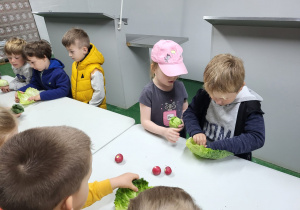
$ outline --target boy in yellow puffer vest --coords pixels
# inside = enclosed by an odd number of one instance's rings
[[[90,41],[89,37],[85,31],[81,29],[77,28],[73,28],[66,32],[62,39],[62,43],[68,51],[69,55],[74,61],[72,65],[72,74],[71,79],[72,97],[75,99],[91,105],[98,106],[105,109],[107,108],[106,103],[106,95],[105,82],[104,71],[101,66],[104,62],[104,57]]]

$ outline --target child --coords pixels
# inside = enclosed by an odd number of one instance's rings
[[[63,126],[58,126],[54,127],[43,127],[30,129],[22,132],[14,136],[0,148],[0,207],[5,210],[18,209],[52,210],[55,209],[71,209],[78,210],[87,202],[88,194],[92,192],[100,195],[89,195],[89,199],[94,199],[94,201],[89,201],[89,204],[111,192],[115,187],[127,187],[137,191],[137,188],[132,184],[132,180],[140,177],[136,174],[128,173],[112,179],[104,181],[105,183],[98,187],[99,192],[89,189],[88,181],[92,171],[92,164],[91,143],[90,139],[86,134],[79,130],[71,127]]]
[[[24,92],[29,87],[31,87],[40,90],[46,90],[41,92],[38,95],[30,97],[28,100],[32,100],[36,101],[43,100],[51,100],[67,96],[71,96],[70,87],[70,80],[68,76],[64,70],[64,64],[57,59],[51,57],[52,52],[50,44],[44,40],[36,41],[26,44],[24,52],[28,61],[30,65],[33,69],[33,73],[32,78],[29,84],[19,89],[19,91]],[[19,103],[19,99],[16,91],[15,97],[15,101]]]
[[[129,205],[128,210],[170,210],[201,210],[194,202],[191,196],[181,188],[173,187],[159,186],[144,191],[139,194],[136,198],[130,200],[130,204]]]
[[[6,55],[11,65],[12,69],[16,76],[15,79],[10,82],[8,86],[1,87],[2,92],[8,92],[11,90],[17,90],[22,87],[28,84],[29,84],[32,74],[32,69],[31,69],[29,64],[26,62],[26,58],[23,52],[23,50],[26,44],[26,41],[22,39],[14,37],[14,38],[9,39],[5,44],[4,49]]]
[[[184,114],[183,118],[187,131],[197,144],[204,145],[208,148],[222,150],[227,150],[244,159],[251,160],[252,156],[251,151],[255,150],[263,146],[265,141],[265,130],[263,114],[260,103],[262,99],[258,94],[248,88],[245,84],[244,80],[245,76],[245,72],[242,60],[229,54],[221,54],[214,57],[208,64],[204,72],[204,86],[205,90],[201,89],[199,90]]]
[[[73,28],[66,32],[62,39],[62,43],[66,48],[69,53],[69,55],[74,61],[72,67],[71,86],[72,84],[72,95],[74,99],[87,103],[91,105],[106,109],[106,95],[104,71],[101,66],[104,62],[104,57],[90,41],[89,37],[85,31],[77,28]]]
[[[0,143],[0,147],[5,143],[7,139],[11,138],[14,134],[18,133],[18,124],[16,119],[10,111],[9,109],[2,107],[0,107]]]
[[[179,138],[179,133],[184,127],[183,123],[177,128],[169,128],[169,121],[174,115],[182,119],[182,114],[188,106],[187,100],[188,96],[185,88],[182,82],[177,81],[178,75],[187,74],[187,70],[183,62],[182,53],[183,51],[180,45],[170,40],[161,40],[155,44],[152,50],[151,55],[152,62],[150,67],[151,71],[152,81],[144,87],[144,88],[139,99],[140,107],[141,123],[144,128],[152,133],[160,135],[164,137],[169,141],[175,143]],[[185,132],[182,132],[180,136],[185,137]]]

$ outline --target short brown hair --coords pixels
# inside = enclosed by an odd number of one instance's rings
[[[24,48],[26,44],[26,41],[20,38],[16,37],[12,37],[5,43],[4,50],[5,54],[10,55],[14,54],[15,55],[22,55],[23,58],[26,59],[26,57],[23,51]]]
[[[88,35],[83,29],[77,28],[71,28],[70,30],[65,33],[62,39],[62,44],[66,47],[68,47],[73,44],[74,45],[75,45],[77,40],[78,40],[78,47],[80,48],[85,47],[89,48],[90,46],[90,40]]]
[[[0,148],[2,145],[7,139],[17,128],[18,124],[16,119],[10,111],[9,109],[2,107],[0,107],[0,144]]]
[[[90,168],[91,152],[90,148],[91,142],[89,137],[81,131],[75,128],[64,126],[56,126],[54,127],[43,127],[30,129],[22,132],[14,136],[0,148],[0,207],[6,210],[20,209],[25,210],[33,209],[38,210],[51,210],[67,197],[77,192],[84,178],[89,172]]]
[[[214,57],[208,64],[205,69],[203,76],[204,82],[204,86],[205,90],[209,93],[215,92],[226,93],[237,93],[244,84],[245,76],[245,72],[243,62],[241,59],[230,54],[219,54]]]
[[[52,54],[51,46],[49,42],[45,40],[38,40],[40,41],[35,41],[27,43],[24,49],[24,54],[29,57],[36,57],[42,59],[46,56],[50,61]]]
[[[170,210],[201,210],[194,202],[191,196],[181,188],[175,187],[158,186],[153,188],[146,190],[142,192],[135,198],[130,200],[130,204],[129,205],[128,210]]]

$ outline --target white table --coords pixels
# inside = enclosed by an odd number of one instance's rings
[[[185,145],[185,140],[181,138],[177,144],[172,144],[157,136],[145,131],[141,125],[135,125],[93,155],[93,171],[89,181],[102,180],[116,176],[126,172],[132,172],[137,173],[142,177],[148,181],[150,186],[156,186],[160,185],[180,187],[184,189],[195,199],[197,204],[204,210],[219,210],[223,209],[230,210],[265,210],[269,209],[276,210],[293,210],[300,209],[300,179],[266,167],[233,156],[218,160],[211,160],[199,158],[193,155]],[[91,210],[102,209],[105,210],[110,210],[114,209],[114,200],[115,196],[114,193],[107,196],[86,209]],[[159,165],[163,171],[166,165],[171,167],[174,172],[168,176],[162,172],[159,176],[152,175],[152,167]],[[120,164],[115,163],[114,158],[117,153],[122,153],[124,157],[124,161]]]
[[[11,107],[14,103],[15,105],[14,99],[15,91],[7,92],[9,93],[3,93],[0,89],[0,106],[9,107]],[[4,75],[6,76],[1,76],[1,79],[8,80],[6,81],[11,82],[14,78],[10,76],[8,76]]]
[[[54,126],[65,125],[75,127],[82,130],[88,135],[89,135],[92,141],[92,152],[95,152],[132,126],[135,122],[133,118],[122,115],[96,107],[65,97],[59,99],[48,101],[41,101],[25,106],[25,111],[19,118],[19,131],[23,131],[30,128],[45,126]],[[8,107],[15,103],[14,98],[15,91],[7,93],[2,93],[0,90],[0,105]]]

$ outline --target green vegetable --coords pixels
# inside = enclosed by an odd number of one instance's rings
[[[17,92],[18,96],[18,97],[20,100],[20,104],[24,104],[24,105],[33,103],[35,102],[34,100],[30,101],[28,101],[28,98],[32,96],[35,96],[39,94],[39,91],[37,89],[29,87],[29,89],[28,87],[24,93],[19,92],[19,91]]]
[[[179,118],[175,116],[171,118],[169,122],[169,127],[174,128],[178,128],[179,125],[182,124],[182,120]]]
[[[138,192],[136,192],[130,189],[126,188],[119,188],[116,193],[116,197],[114,202],[116,210],[127,210],[130,200],[131,199],[135,198],[138,194],[144,191],[144,190],[152,188],[151,186],[148,186],[148,182],[142,178],[140,179],[134,180],[133,183],[138,189]]]
[[[192,137],[190,137],[186,142],[186,146],[188,147],[190,151],[199,156],[203,158],[212,159],[220,159],[230,156],[234,154],[225,150],[214,150],[210,148],[207,148],[202,145],[199,145],[195,143]]]
[[[18,114],[24,112],[24,110],[23,106],[22,106],[18,104],[14,104],[11,108],[11,111],[15,113],[16,114]]]
[[[7,86],[9,85],[8,81],[3,79],[0,79],[0,87]]]

